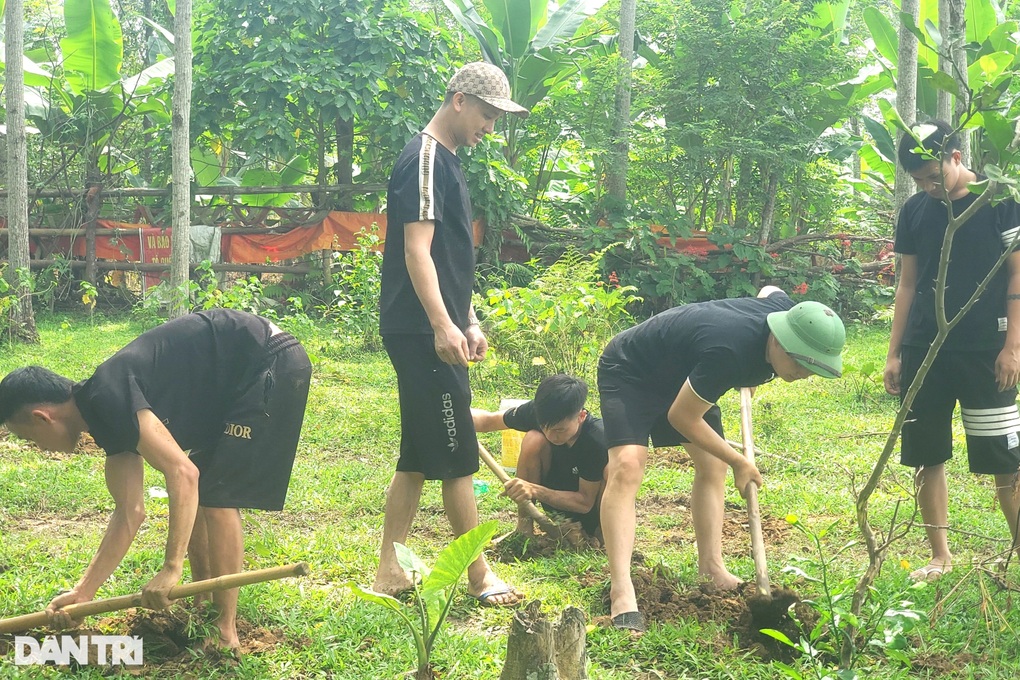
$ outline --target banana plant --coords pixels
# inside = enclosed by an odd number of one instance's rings
[[[513,100],[529,109],[540,102],[552,88],[579,72],[574,60],[579,51],[598,46],[598,42],[589,38],[578,38],[577,34],[584,21],[595,14],[608,0],[567,0],[561,6],[549,0],[483,0],[483,5],[492,18],[490,23],[483,20],[471,0],[443,0],[458,23],[476,39],[485,60],[502,68],[508,77]],[[520,119],[511,115],[508,119],[506,158],[511,166],[516,168],[521,151]]]
[[[63,4],[66,35],[60,40],[60,62],[36,62],[25,55],[26,114],[34,129],[75,150],[85,152],[87,172],[113,173],[134,167],[133,161],[111,144],[122,122],[131,116],[146,115],[158,124],[169,124],[169,96],[157,87],[174,72],[173,58],[164,59],[135,74],[122,74],[123,50],[122,28],[108,0],[66,0]],[[0,67],[4,51],[0,48]]]
[[[452,541],[438,556],[434,566],[430,569],[410,550],[400,543],[394,543],[400,565],[415,581],[414,596],[410,606],[393,597],[362,588],[353,582],[346,584],[352,593],[360,599],[378,604],[396,613],[412,635],[415,643],[417,662],[416,680],[422,680],[433,677],[430,660],[432,650],[441,627],[451,607],[455,588],[469,565],[479,557],[497,531],[498,523],[494,520],[479,525]]]

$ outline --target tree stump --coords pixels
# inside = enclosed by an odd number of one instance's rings
[[[508,640],[506,662],[499,680],[586,680],[585,614],[575,607],[569,607],[562,613],[559,622],[548,621],[541,613],[541,601],[533,600],[515,614]]]

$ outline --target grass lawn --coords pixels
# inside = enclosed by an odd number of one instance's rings
[[[262,568],[303,560],[311,564],[312,576],[242,588],[240,598],[243,639],[249,651],[236,667],[179,657],[167,662],[146,640],[146,677],[193,677],[390,679],[400,677],[415,664],[411,638],[392,613],[354,598],[344,583],[371,584],[377,562],[385,493],[397,454],[399,434],[395,378],[385,354],[361,354],[338,346],[327,329],[316,332],[300,330],[315,367],[302,439],[284,513],[246,513],[246,569]],[[888,327],[851,327],[845,362],[850,369],[845,379],[766,384],[756,392],[754,410],[758,462],[767,483],[760,496],[772,582],[824,603],[823,571],[828,588],[844,592],[868,564],[857,540],[853,490],[862,486],[882,447],[897,404],[880,387]],[[1014,602],[1020,583],[1020,566],[1012,564],[1004,577],[985,565],[1007,546],[1007,527],[995,504],[991,480],[967,474],[962,428],[957,421],[958,455],[949,465],[955,572],[929,587],[910,589],[906,573],[928,559],[922,528],[914,527],[893,545],[877,585],[878,611],[905,609],[923,613],[900,655],[909,665],[871,646],[857,662],[861,678],[1020,678],[1020,620]],[[113,503],[104,486],[102,455],[44,453],[5,434],[0,434],[0,616],[12,616],[41,610],[60,589],[72,586],[96,550]],[[779,666],[733,633],[735,623],[724,615],[688,615],[656,616],[647,635],[634,642],[624,633],[592,624],[588,634],[589,677],[607,680],[681,678],[785,678]],[[639,500],[637,547],[645,562],[635,567],[659,580],[669,594],[689,599],[699,591],[688,502],[693,469],[681,450],[653,450]],[[40,363],[78,380],[144,329],[130,318],[85,320],[58,316],[41,319],[41,346],[2,348],[0,374],[27,363]],[[498,574],[541,601],[552,615],[572,604],[594,621],[606,615],[607,570],[604,553],[590,550],[501,563],[492,555]],[[433,662],[442,678],[498,678],[502,668],[512,611],[476,606],[462,589],[435,649]],[[147,468],[147,519],[125,560],[97,596],[108,597],[139,591],[161,565],[167,514],[161,475]],[[437,483],[427,485],[408,545],[429,564],[450,538]],[[910,476],[894,461],[872,508],[874,523],[884,531],[913,514]],[[743,503],[731,485],[724,545],[731,570],[751,582],[754,576]],[[0,677],[103,676],[103,669],[15,668],[7,636],[0,638]],[[153,616],[140,612],[121,612],[88,620],[88,627],[108,634],[125,635]],[[481,519],[498,519],[503,535],[514,527],[513,504],[492,490],[479,497]],[[729,439],[740,440],[737,395],[731,392],[721,403]],[[518,387],[476,391],[475,405],[495,409],[501,397],[526,397]],[[186,628],[203,625],[179,604],[171,615]],[[795,656],[787,659],[806,678],[826,675]],[[499,434],[481,437],[498,456]],[[793,514],[810,533],[800,531],[785,520]],[[485,469],[478,476],[498,486]]]

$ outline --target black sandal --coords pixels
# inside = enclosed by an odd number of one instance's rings
[[[646,632],[646,624],[645,619],[642,613],[638,611],[631,611],[622,613],[612,617],[612,624],[614,628],[628,630],[640,633]]]

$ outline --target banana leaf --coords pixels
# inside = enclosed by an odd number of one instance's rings
[[[119,81],[123,56],[123,37],[120,24],[113,12],[108,0],[64,0],[64,17],[67,36],[60,41],[64,67],[69,85],[76,94],[101,91]]]

